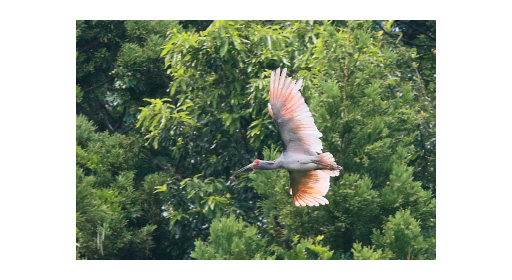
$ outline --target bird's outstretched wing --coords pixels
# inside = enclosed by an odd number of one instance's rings
[[[290,194],[293,195],[293,201],[296,206],[316,206],[328,204],[328,200],[324,197],[329,188],[330,180],[330,176],[336,176],[336,175],[328,173],[322,170],[314,170],[312,171],[290,171]]]
[[[297,83],[290,78],[286,78],[286,68],[281,72],[279,68],[271,73],[270,86],[270,97],[269,112],[276,123],[283,141],[285,150],[290,152],[311,155],[316,155],[316,153],[322,153],[322,144],[319,138],[323,135],[318,130],[315,124],[311,113],[299,91],[303,80],[299,80]]]

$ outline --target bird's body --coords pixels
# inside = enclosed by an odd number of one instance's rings
[[[313,156],[296,153],[291,153],[287,151],[282,152],[284,153],[275,161],[280,162],[281,168],[287,169],[289,171],[308,171],[315,170],[321,167],[315,162],[317,156]]]
[[[322,135],[315,126],[311,113],[299,91],[302,80],[297,83],[286,77],[286,67],[281,74],[280,69],[271,72],[270,87],[270,103],[268,109],[278,128],[284,145],[284,150],[281,156],[273,161],[256,160],[249,165],[239,170],[236,174],[249,168],[267,170],[281,168],[288,169],[290,176],[290,193],[296,206],[316,206],[329,203],[323,196],[328,192],[330,177],[339,175],[339,170],[343,168],[338,166],[330,153],[322,153],[322,143],[319,139]]]

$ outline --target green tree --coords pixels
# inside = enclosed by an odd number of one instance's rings
[[[264,258],[265,240],[258,237],[258,229],[254,226],[249,226],[233,217],[229,217],[214,221],[210,229],[211,234],[208,240],[208,245],[198,240],[195,244],[196,248],[191,254],[192,257],[198,259],[222,259],[227,260],[234,259],[239,260],[256,259],[260,259]]]
[[[436,106],[435,21],[279,21],[77,21],[77,141],[77,258],[102,259],[435,259],[436,216],[435,183]],[[230,173],[257,158],[269,160],[277,158],[282,151],[280,136],[267,110],[270,70],[287,67],[292,78],[305,80],[301,91],[321,132],[324,149],[332,153],[344,170],[339,177],[332,178],[327,198],[331,204],[319,207],[295,207],[288,192],[288,174],[285,170],[257,171],[245,174],[233,181],[228,180]]]
[[[160,183],[173,174],[159,173],[146,175],[147,169],[141,167],[150,163],[144,158],[141,152],[142,144],[136,137],[96,132],[96,128],[85,116],[77,116],[77,153],[76,196],[77,257],[88,259],[133,259],[164,258],[160,250],[166,243],[167,236],[162,236],[165,231],[167,220],[163,217],[160,209],[165,202],[154,194],[154,184]]]
[[[170,79],[163,67],[163,62],[160,58],[161,48],[165,41],[167,30],[174,28],[182,29],[176,21],[109,21],[81,20],[76,22],[76,71],[77,99],[77,114],[83,114],[93,121],[101,131],[117,132],[124,133],[134,127],[139,110],[143,103],[143,98],[165,97]]]
[[[390,216],[387,223],[384,226],[382,232],[378,230],[374,231],[372,238],[376,248],[383,249],[391,251],[393,255],[392,259],[435,259],[435,238],[424,238],[421,233],[421,229],[418,221],[411,217],[409,210],[400,210],[394,216]]]
[[[353,248],[351,251],[355,260],[388,260],[392,257],[392,253],[387,248],[385,252],[384,252],[380,249],[375,249],[375,246],[364,246],[363,247],[361,243],[354,243]]]
[[[269,245],[267,239],[259,237],[257,226],[251,226],[246,223],[236,219],[232,216],[222,218],[213,222],[210,228],[210,236],[207,243],[199,241],[195,241],[195,249],[191,254],[192,258],[209,260],[218,259],[230,260],[235,259],[289,259],[296,260],[319,259],[323,260],[330,259],[334,252],[327,247],[322,246],[320,242],[323,238],[321,235],[312,240],[307,238],[301,240],[298,235],[294,237],[290,250],[287,250],[275,245]]]

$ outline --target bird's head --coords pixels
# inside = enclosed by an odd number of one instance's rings
[[[235,176],[244,171],[248,169],[255,169],[259,167],[260,161],[261,160],[257,159],[250,164],[240,169],[234,173],[231,177],[231,179],[234,179]]]

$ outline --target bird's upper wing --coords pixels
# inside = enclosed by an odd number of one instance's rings
[[[330,181],[330,176],[335,176],[325,172],[322,170],[315,170],[311,171],[289,171],[290,179],[290,192],[293,196],[293,201],[296,206],[315,206],[324,205],[329,203],[327,199],[323,197],[328,192]]]
[[[302,84],[302,79],[297,83],[290,78],[286,78],[286,67],[281,73],[279,68],[271,73],[270,86],[270,96],[269,113],[276,122],[286,150],[290,152],[312,155],[316,155],[316,153],[322,153],[322,144],[319,138],[323,135],[318,130],[315,124],[311,113],[299,91]]]

